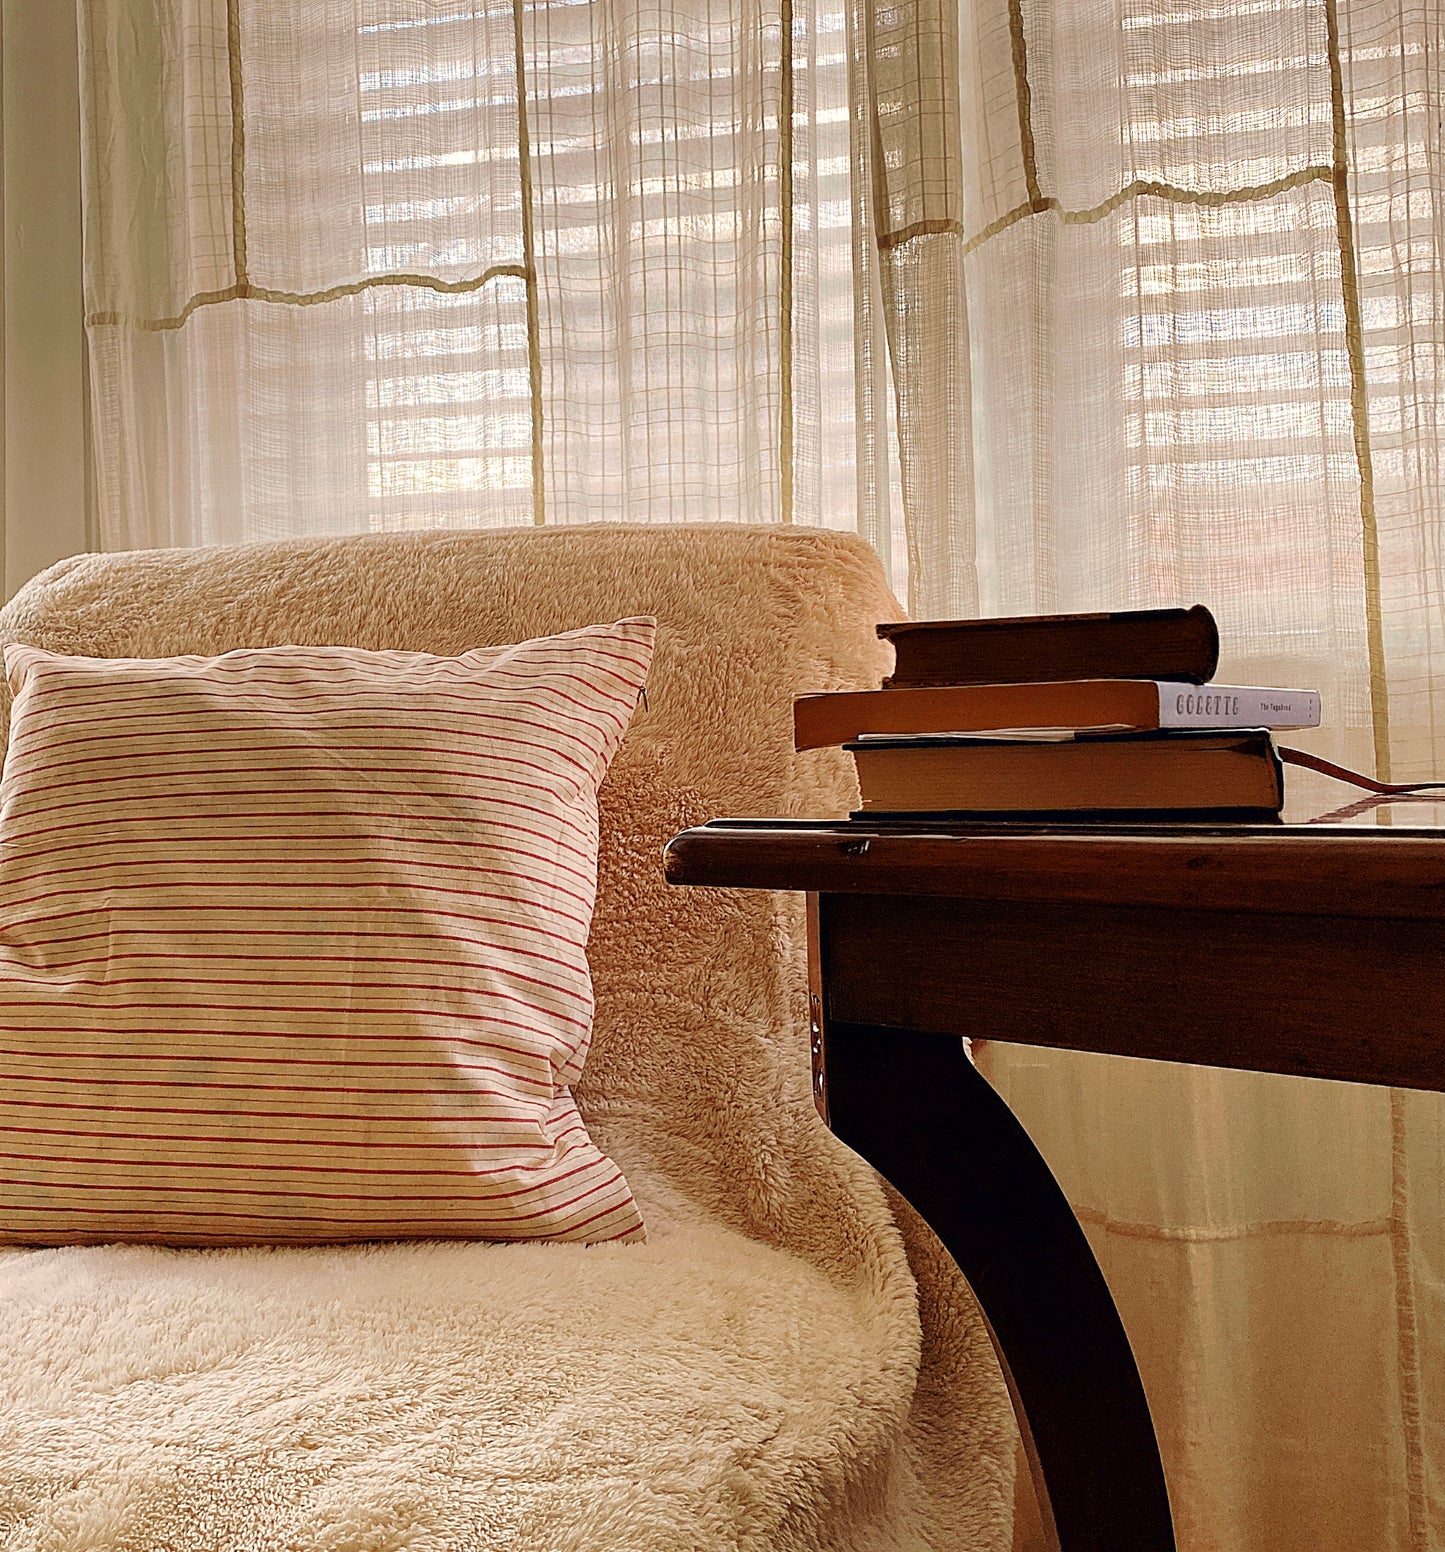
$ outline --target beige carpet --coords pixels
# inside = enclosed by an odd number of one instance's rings
[[[810,1106],[796,900],[763,894],[670,889],[660,879],[660,846],[679,827],[716,814],[837,812],[849,802],[846,761],[829,752],[794,756],[787,731],[795,690],[875,684],[886,663],[870,625],[898,613],[864,545],[806,530],[602,528],[376,538],[70,561],[29,585],[0,615],[0,638],[101,655],[148,655],[300,641],[452,652],[634,613],[655,612],[662,626],[649,698],[604,789],[602,893],[591,949],[598,994],[597,1038],[579,1100],[596,1136],[626,1168],[651,1232],[646,1247],[392,1245],[330,1250],[169,1251],[138,1247],[8,1252],[0,1256],[0,1547],[13,1552],[316,1552],[711,1549],[995,1552],[1008,1546],[1014,1436],[1006,1395],[972,1299],[928,1235],[903,1236],[877,1180],[819,1125]]]

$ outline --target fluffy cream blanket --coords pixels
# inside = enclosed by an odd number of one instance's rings
[[[751,892],[668,889],[660,874],[660,848],[675,830],[718,814],[836,813],[850,804],[846,763],[834,753],[792,754],[788,706],[795,691],[874,684],[886,667],[871,625],[898,612],[869,551],[855,540],[805,530],[602,528],[514,533],[410,535],[72,559],[29,584],[0,615],[0,639],[98,655],[155,655],[299,641],[456,652],[628,614],[654,612],[662,624],[649,698],[604,789],[601,897],[590,949],[598,991],[598,1032],[579,1099],[597,1138],[623,1164],[649,1223],[646,1246],[373,1245],[331,1250],[170,1251],[132,1246],[0,1254],[0,1546],[8,1552],[502,1552],[679,1552],[683,1549],[990,1552],[1008,1547],[1015,1433],[982,1321],[951,1263],[814,1116],[809,1096],[796,900]]]

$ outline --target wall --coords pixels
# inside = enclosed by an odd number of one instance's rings
[[[91,548],[81,261],[80,129],[75,5],[58,0],[4,0],[0,7],[0,137],[3,143],[3,586],[7,597],[30,576],[61,557]]]

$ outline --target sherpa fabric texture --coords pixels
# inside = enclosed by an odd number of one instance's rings
[[[98,1247],[0,1252],[0,1548],[27,1552],[994,1552],[1008,1548],[1016,1430],[985,1328],[969,1292],[935,1242],[816,1118],[810,1098],[799,902],[793,896],[667,887],[659,853],[676,830],[719,814],[841,814],[855,801],[846,759],[834,751],[792,753],[789,700],[797,692],[874,686],[888,666],[872,625],[899,615],[872,555],[859,540],[805,529],[598,528],[393,536],[70,559],[31,583],[0,614],[0,637],[73,654],[160,656],[297,642],[454,653],[636,614],[660,621],[648,696],[602,788],[600,890],[590,949],[597,1003],[594,1042],[577,1100],[595,1138],[625,1169],[650,1231],[645,1246],[438,1244],[227,1250]]]
[[[4,649],[13,705],[0,814],[0,1243],[36,1245],[130,1242],[201,1246],[450,1238],[598,1242],[645,1237],[636,1204],[619,1169],[590,1140],[572,1097],[590,1044],[593,998],[585,951],[596,889],[599,785],[637,704],[653,650],[654,622],[636,618],[458,656],[298,645],[160,658],[61,656],[24,644]]]

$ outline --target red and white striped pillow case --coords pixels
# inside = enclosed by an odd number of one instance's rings
[[[641,1239],[641,1218],[620,1169],[591,1142],[570,1094],[588,1051],[593,1000],[585,952],[596,887],[597,788],[626,728],[651,662],[655,622],[632,619],[458,657],[297,646],[158,660],[72,659],[21,645],[5,649],[15,708],[0,794],[0,1243],[49,1244],[126,1240],[202,1245],[445,1237],[592,1241]]]

